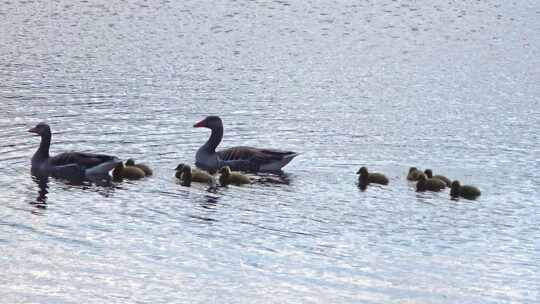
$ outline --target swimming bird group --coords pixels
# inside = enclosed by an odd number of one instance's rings
[[[194,125],[195,128],[203,127],[211,129],[211,134],[207,142],[198,149],[195,156],[196,169],[186,164],[179,164],[176,168],[176,177],[180,180],[182,185],[189,186],[193,182],[201,182],[213,185],[217,182],[213,176],[219,171],[220,175],[219,180],[220,184],[224,186],[231,184],[236,185],[251,183],[250,179],[238,171],[251,172],[277,172],[299,154],[295,152],[275,149],[263,149],[245,146],[239,146],[217,151],[216,150],[223,137],[223,124],[221,118],[217,116],[209,116]],[[124,162],[117,157],[109,155],[77,152],[68,152],[53,156],[49,155],[52,136],[50,126],[43,122],[28,131],[41,137],[40,146],[33,156],[31,164],[31,173],[35,176],[49,176],[74,181],[108,181],[135,180],[144,178],[152,175],[152,171],[146,164],[136,164],[132,158]]]
[[[182,163],[177,166],[175,176],[183,186],[190,186],[192,182],[205,183],[215,188],[218,179],[221,186],[249,184],[253,182],[251,178],[239,172],[278,172],[294,158],[299,154],[295,152],[275,149],[263,149],[245,146],[239,146],[217,151],[216,150],[222,139],[224,133],[222,119],[217,116],[209,116],[194,125],[195,128],[205,127],[211,130],[210,138],[197,150],[195,157],[195,169],[187,164]],[[81,181],[120,181],[124,179],[135,180],[144,178],[153,174],[148,165],[137,163],[131,158],[124,162],[117,157],[109,155],[78,152],[67,152],[54,156],[50,156],[49,152],[52,136],[50,126],[43,122],[28,131],[41,137],[40,146],[33,156],[31,162],[31,173],[35,176],[50,176],[63,179]],[[450,194],[452,198],[463,197],[469,199],[476,199],[480,194],[480,189],[467,185],[462,185],[456,180],[452,182],[447,178],[441,175],[434,175],[429,168],[422,172],[415,167],[411,167],[407,176],[407,180],[416,182],[416,191],[441,191],[447,187],[451,188]],[[388,185],[389,179],[381,173],[369,172],[367,167],[361,167],[358,171],[358,185],[362,190],[366,190],[369,184],[375,184]],[[220,174],[219,179],[213,176],[218,173]],[[274,181],[270,178],[264,181]]]
[[[438,192],[443,190],[448,187],[450,187],[450,196],[454,199],[461,197],[468,199],[475,199],[482,194],[477,187],[466,185],[461,185],[458,180],[451,182],[450,179],[442,175],[433,175],[432,169],[427,169],[423,172],[415,167],[410,167],[407,176],[407,181],[416,182],[416,191],[418,192],[431,191]],[[388,185],[389,181],[387,177],[380,173],[369,173],[367,167],[361,167],[358,171],[359,176],[358,181],[358,185],[361,190],[366,190],[369,183],[370,184],[375,184]]]

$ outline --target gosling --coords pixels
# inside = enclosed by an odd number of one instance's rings
[[[182,187],[183,186],[190,187],[192,182],[192,170],[190,166],[188,165],[183,165],[180,171],[177,171],[177,175],[180,172],[180,173],[179,177],[178,175],[176,176],[180,179]]]
[[[366,167],[361,167],[356,173],[360,175],[358,180],[359,186],[362,190],[366,189],[368,184],[373,183],[384,185],[388,185],[389,181],[387,177],[384,175],[380,173],[369,173],[367,168]]]
[[[219,180],[221,186],[226,186],[230,184],[237,185],[249,184],[252,182],[251,181],[247,176],[243,175],[239,172],[232,172],[229,166],[225,166],[220,169],[219,173],[221,173]]]
[[[433,175],[432,170],[430,169],[426,169],[424,172],[427,178],[432,178],[441,180],[445,185],[446,187],[450,187],[451,183],[451,180],[446,177],[442,175]]]
[[[422,172],[415,167],[410,167],[409,170],[407,177],[407,180],[412,181],[418,181],[419,178]]]
[[[130,159],[127,160],[125,164],[126,167],[136,167],[142,170],[145,174],[145,176],[151,176],[153,175],[153,171],[148,165],[139,163],[137,165],[134,160],[130,158]]]
[[[116,181],[120,181],[124,179],[132,180],[136,180],[144,178],[146,176],[144,172],[144,171],[137,167],[131,166],[126,166],[122,163],[119,163],[113,170],[112,175],[114,180]]]
[[[185,166],[189,167],[191,171],[191,178],[193,182],[207,183],[211,183],[213,178],[210,174],[205,171],[196,168],[192,168],[189,166],[185,164],[181,163],[176,167],[176,171],[175,175],[177,179],[182,179],[182,175],[184,171],[183,171]]]
[[[462,197],[468,199],[473,200],[480,196],[481,195],[481,191],[476,187],[468,185],[465,185],[461,186],[460,182],[456,180],[452,182],[451,187],[450,194],[451,198],[455,199],[459,197]]]
[[[445,186],[444,182],[438,179],[429,178],[426,178],[425,174],[421,173],[418,181],[416,185],[416,191],[418,192],[429,191],[433,191],[437,192],[442,190],[446,187]]]

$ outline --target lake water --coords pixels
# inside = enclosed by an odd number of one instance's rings
[[[28,1],[6,0],[0,3],[0,264],[0,303],[540,303],[540,131],[540,4],[536,1],[356,1],[354,5],[341,1]],[[195,151],[209,137],[208,129],[194,129],[191,125],[210,114],[222,116],[225,126],[224,147],[236,145],[281,148],[302,153],[284,169],[289,184],[258,184],[220,189],[214,194],[201,184],[188,188],[177,185],[173,170],[179,162],[193,163]],[[30,175],[30,160],[40,141],[25,131],[43,120],[53,128],[52,154],[70,150],[106,153],[149,163],[156,175],[141,181],[117,183],[114,187],[75,186],[51,179],[44,193]],[[448,192],[418,194],[405,178],[409,166],[427,168],[481,188],[482,196],[477,200],[450,201]],[[355,173],[363,164],[390,177],[390,185],[358,191]]]

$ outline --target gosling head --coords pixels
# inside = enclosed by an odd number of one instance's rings
[[[184,173],[185,173],[189,172],[191,175],[191,167],[188,165],[183,165],[182,169],[180,170]]]
[[[223,167],[219,170],[219,173],[223,174],[221,175],[229,176],[231,174],[231,170],[229,166],[225,166]]]
[[[451,185],[450,196],[455,198],[459,196],[461,185],[459,181],[457,180],[456,180],[451,183]]]
[[[368,169],[365,167],[361,167],[357,172],[356,174],[359,174],[361,176],[367,176],[368,174]]]
[[[424,171],[424,175],[425,174],[427,178],[432,178],[433,176],[432,170],[431,169],[427,169]]]
[[[125,163],[126,166],[133,166],[135,165],[135,161],[131,158],[129,159],[127,159]]]
[[[415,167],[410,167],[409,172],[410,173],[415,172],[413,171],[417,171],[419,170]]]
[[[418,192],[425,191],[426,189],[426,181],[427,179],[424,173],[420,173],[418,179],[416,186],[416,191]]]
[[[122,173],[121,173],[124,167],[124,164],[122,163],[120,163],[113,169],[112,174],[113,178],[117,181],[122,179]]]
[[[358,185],[362,191],[366,190],[369,182],[368,183],[368,178],[369,176],[368,171],[366,167],[361,167],[357,172],[358,175],[359,173],[358,184]]]
[[[183,169],[186,165],[184,163],[180,163],[175,169],[175,171],[182,171]]]
[[[192,181],[192,174],[191,167],[188,165],[183,165],[182,170],[181,168],[182,176],[182,181],[181,185],[184,186],[190,186]]]

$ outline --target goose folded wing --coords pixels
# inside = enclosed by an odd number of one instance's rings
[[[51,158],[50,161],[51,165],[56,166],[61,166],[75,164],[81,167],[86,168],[91,168],[106,162],[111,161],[116,159],[115,157],[103,154],[98,154],[78,152],[65,152],[67,153],[62,153]]]
[[[60,165],[52,166],[50,170],[50,175],[56,178],[69,179],[83,179],[84,177],[84,172],[83,168],[79,165],[77,164],[68,164],[66,165]]]
[[[219,167],[223,167],[228,166],[231,170],[236,171],[254,172],[258,171],[258,170],[260,166],[257,161],[243,160],[239,159],[241,160],[230,160],[226,161],[220,160],[218,161]]]
[[[270,149],[262,149],[240,146],[242,147],[234,147],[217,152],[220,162],[220,166],[229,166],[232,170],[249,171],[258,171],[261,166],[274,162],[279,161],[288,156],[297,155],[293,152]]]
[[[241,147],[235,147],[222,150],[217,152],[221,159],[225,161],[230,160],[246,160],[250,159],[255,158],[268,161],[268,162],[280,160],[288,156],[296,155],[295,152],[286,151],[271,149],[258,149],[258,148],[239,146]]]

